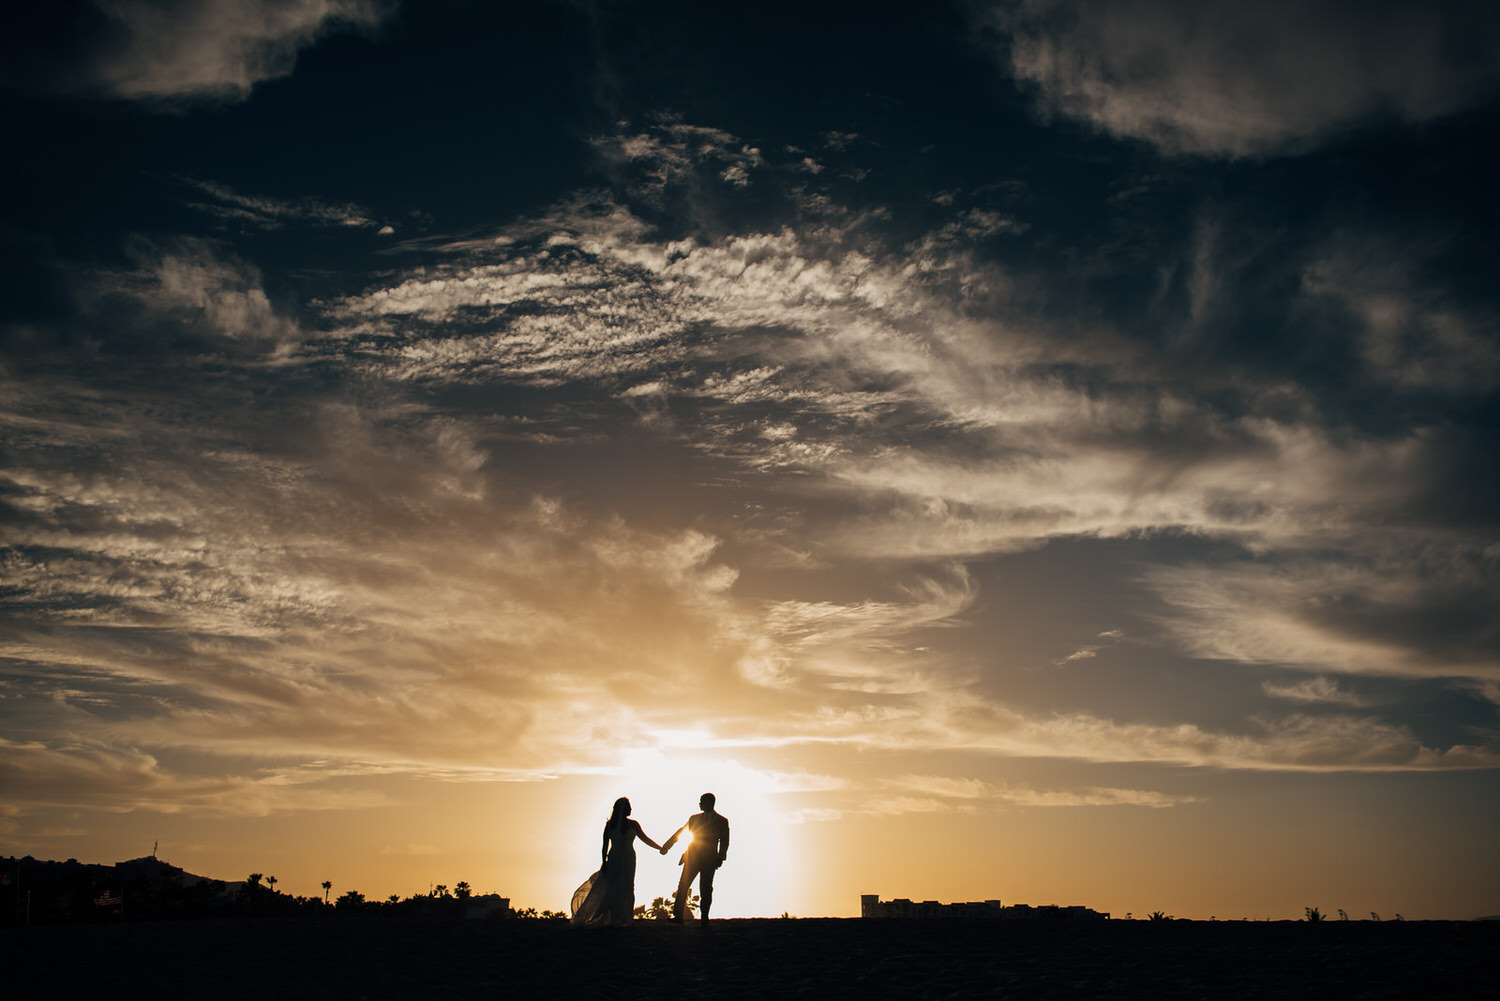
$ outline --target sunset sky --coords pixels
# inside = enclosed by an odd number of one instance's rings
[[[105,863],[150,854],[217,879],[271,872],[285,893],[408,895],[461,880],[529,907],[560,909],[593,867],[612,800],[628,795],[648,835],[663,840],[712,789],[734,832],[714,915],[856,915],[861,895],[1084,905],[1115,914],[1295,918],[1306,908],[1454,919],[1500,913],[1500,205],[1500,12],[1483,3],[1302,0],[959,0],[921,4],[318,0],[97,0],[28,5],[0,40],[0,853]],[[637,901],[671,892],[677,867],[641,858]]]

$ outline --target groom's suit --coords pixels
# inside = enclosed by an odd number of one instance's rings
[[[730,833],[727,818],[709,809],[692,816],[664,845],[664,850],[670,849],[676,842],[684,829],[692,832],[692,839],[680,862],[682,869],[673,910],[674,920],[682,920],[693,881],[698,878],[700,889],[700,908],[702,920],[707,921],[713,897],[713,881],[716,870],[724,861],[727,855]]]

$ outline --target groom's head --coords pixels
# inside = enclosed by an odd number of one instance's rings
[[[701,809],[707,811],[713,809],[716,801],[715,795],[711,793],[704,793],[700,798],[699,804]]]

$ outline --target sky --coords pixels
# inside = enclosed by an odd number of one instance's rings
[[[1304,0],[968,0],[915,4],[318,0],[67,0],[9,14],[0,75],[0,854],[106,862],[150,854],[216,879],[273,873],[283,893],[408,895],[459,882],[556,910],[597,864],[601,826],[622,794],[650,837],[664,840],[712,790],[733,831],[715,915],[857,915],[860,896],[1084,905],[1119,916],[1301,918],[1304,907],[1433,919],[1500,914],[1500,293],[1493,155],[1500,132],[1500,13],[1486,3]],[[636,876],[638,902],[672,891],[677,867],[648,852]]]

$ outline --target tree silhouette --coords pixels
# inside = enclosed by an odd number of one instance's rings
[[[468,899],[471,895],[472,891],[470,885],[465,881],[461,881],[455,885],[454,892],[455,896],[461,900]]]
[[[672,898],[658,897],[654,898],[649,906],[643,905],[635,907],[633,915],[636,919],[665,921],[672,919],[675,893]],[[698,894],[692,894],[688,899],[686,911],[686,918],[691,919],[700,905],[700,898]]]
[[[253,887],[260,887],[262,879],[264,878],[263,874],[255,872],[253,872],[248,875],[246,880],[247,884]]]
[[[332,885],[331,880],[324,880],[321,885],[325,892],[325,904],[327,904]]]
[[[275,886],[278,880],[274,875],[266,875],[266,881],[272,893],[275,893]]]

